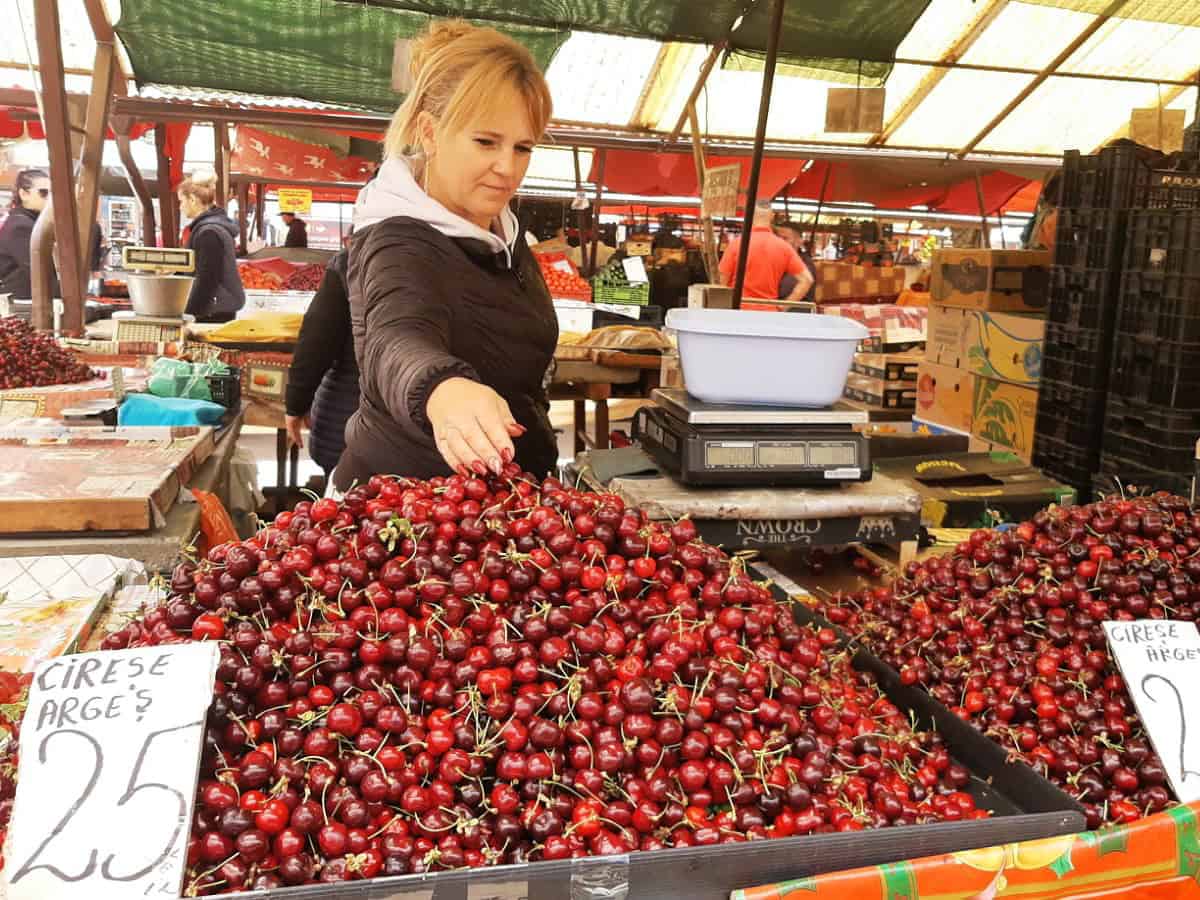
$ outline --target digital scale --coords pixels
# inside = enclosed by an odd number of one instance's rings
[[[685,485],[749,486],[754,485],[823,485],[870,480],[871,470],[867,437],[853,428],[868,421],[868,413],[839,403],[827,409],[809,409],[709,404],[695,399],[681,389],[657,389],[651,395],[653,405],[640,408],[634,420],[633,433],[646,452],[669,474]]]
[[[190,249],[135,246],[124,246],[122,250],[122,268],[133,274],[127,279],[134,310],[118,311],[113,314],[115,341],[162,343],[180,341],[184,338],[187,324],[194,321],[194,317],[183,313],[191,280],[178,277],[179,273],[192,273],[195,266],[194,252]]]

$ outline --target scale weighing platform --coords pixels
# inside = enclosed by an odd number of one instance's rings
[[[654,405],[642,407],[635,416],[633,432],[645,451],[669,474],[684,485],[824,485],[871,480],[871,464],[866,436],[854,430],[855,425],[868,423],[868,412],[837,404],[827,409],[808,409],[707,404],[694,398],[681,389],[657,389],[651,395]]]
[[[131,310],[113,313],[114,329],[113,341],[163,343],[180,341],[184,338],[187,325],[195,322],[195,317],[187,314],[176,316],[161,316],[143,315]],[[194,271],[194,251],[189,249],[134,246],[125,246],[122,250],[122,268],[152,280],[156,276],[167,276]]]

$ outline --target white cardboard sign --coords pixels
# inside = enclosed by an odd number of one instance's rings
[[[37,666],[22,727],[18,785],[6,868],[8,900],[84,899],[119,900],[131,897],[180,897],[206,717],[219,655],[215,643],[196,643],[64,656]]]
[[[1151,742],[1162,761],[1170,783],[1179,799],[1186,803],[1200,799],[1200,632],[1192,621],[1139,620],[1132,622],[1103,622],[1108,643]]]

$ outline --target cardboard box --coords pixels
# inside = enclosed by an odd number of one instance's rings
[[[999,522],[1021,522],[1052,503],[1069,506],[1075,502],[1075,489],[1047,477],[1013,454],[1012,453],[964,453],[877,460],[876,470],[903,481],[922,496],[922,524],[927,527],[946,528],[990,527]]]
[[[1042,376],[1042,345],[1046,335],[1046,320],[1036,316],[991,312],[946,306],[932,306],[929,311],[929,337],[925,345],[925,358],[932,362],[1017,384],[1036,386]]]
[[[817,260],[815,264],[815,285],[814,298],[817,303],[843,303],[849,301],[868,300],[876,302],[893,302],[905,288],[905,270],[901,267],[872,267],[854,265],[847,263]]]
[[[974,413],[975,375],[966,371],[926,361],[920,365],[918,372],[916,414],[917,418],[964,433],[971,433]]]
[[[917,392],[914,382],[892,381],[869,377],[852,372],[848,374],[844,392],[845,397],[885,409],[915,409]]]
[[[1048,251],[969,249],[943,249],[934,254],[932,269],[931,296],[935,304],[971,309],[1011,312],[1044,312],[1048,303],[1049,277],[1052,254]]]
[[[867,327],[870,333],[868,338],[860,342],[857,349],[861,352],[873,353],[906,351],[924,344],[926,339],[927,309],[923,307],[902,307],[888,304],[878,305],[855,304],[821,306],[818,312],[851,318]]]
[[[925,356],[918,350],[904,353],[856,353],[852,365],[852,371],[858,374],[890,382],[915,382],[917,378],[917,370]]]
[[[976,376],[974,391],[973,418],[971,432],[975,437],[1007,449],[1028,460],[1032,454],[1036,417],[1038,393],[1034,388],[1013,384],[995,379]]]

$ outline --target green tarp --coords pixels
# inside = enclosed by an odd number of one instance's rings
[[[395,38],[415,36],[429,25],[429,15],[325,0],[123,0],[118,32],[139,83],[197,87],[303,99],[391,112],[401,100],[390,88]],[[544,69],[569,35],[568,30],[518,26],[500,26],[532,51]]]
[[[418,34],[434,16],[459,16],[492,23],[529,47],[544,69],[572,29],[712,45],[728,37],[734,53],[729,65],[760,66],[769,31],[770,0],[404,0],[123,0],[118,30],[139,82],[229,90],[390,111],[400,100],[389,88],[394,39]],[[930,0],[787,0],[780,46],[782,62],[840,76],[875,84],[885,77],[897,47]]]

